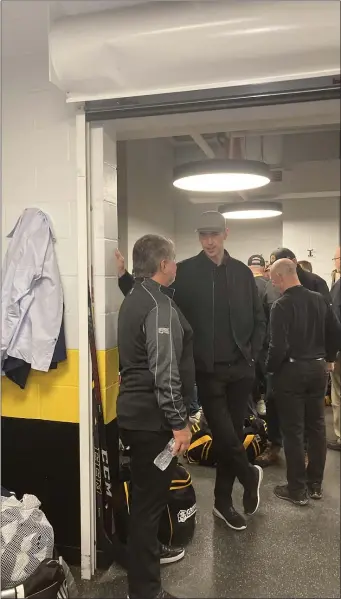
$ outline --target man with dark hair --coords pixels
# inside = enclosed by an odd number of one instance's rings
[[[161,588],[160,571],[160,545],[158,541],[158,529],[161,516],[167,504],[168,494],[176,463],[174,458],[164,472],[154,464],[155,458],[164,450],[170,440],[174,439],[173,456],[179,455],[188,449],[192,437],[188,424],[188,406],[195,382],[192,339],[192,329],[171,298],[168,288],[177,276],[173,242],[157,235],[146,235],[136,242],[133,251],[133,267],[136,278],[135,285],[123,302],[119,313],[118,326],[118,346],[120,358],[121,383],[117,406],[117,415],[121,438],[125,446],[130,448],[131,464],[132,499],[130,509],[128,547],[128,579],[130,599],[159,599],[170,596]],[[184,550],[168,548],[167,563],[178,561],[184,554]]]
[[[262,470],[249,464],[243,445],[243,427],[255,374],[255,362],[262,347],[265,330],[265,320],[262,306],[252,274],[249,268],[241,262],[232,258],[224,249],[227,232],[224,216],[217,211],[207,211],[199,217],[196,229],[203,251],[198,255],[179,264],[176,279],[173,286],[175,290],[174,300],[192,327],[194,334],[194,354],[198,392],[205,415],[214,438],[218,456],[216,474],[214,514],[234,530],[245,530],[246,519],[234,509],[232,501],[232,489],[236,476],[244,487],[243,504],[245,513],[251,515],[258,511]],[[127,294],[133,283],[132,276],[122,270],[121,258],[117,256],[120,289]]]
[[[271,268],[271,280],[282,296],[273,304],[270,317],[270,342],[267,363],[267,370],[272,376],[276,404],[280,417],[287,467],[287,485],[277,486],[274,491],[277,497],[302,506],[308,503],[307,489],[311,499],[322,499],[322,485],[326,454],[325,410],[324,402],[327,372],[332,370],[336,354],[341,345],[341,325],[333,312],[331,305],[321,294],[309,291],[300,284],[295,265],[291,259],[278,259]],[[308,443],[308,464],[306,469],[304,454],[304,440],[305,432]]]
[[[297,264],[304,270],[308,272],[312,273],[313,271],[312,263],[306,260],[299,260]]]
[[[247,263],[250,269],[254,276],[256,285],[261,299],[263,301],[264,296],[268,279],[265,276],[265,261],[262,255],[256,254],[249,257],[248,263]]]
[[[278,413],[273,392],[272,386],[268,383],[265,400],[266,406],[266,415],[268,430],[268,437],[269,443],[266,450],[255,462],[264,468],[278,462],[282,445],[282,438]],[[280,259],[290,259],[295,266],[298,278],[301,285],[307,289],[321,293],[330,305],[331,297],[327,284],[324,279],[316,274],[305,271],[297,262],[294,252],[287,248],[278,248],[271,253],[270,260],[270,266]],[[281,296],[279,290],[269,281],[266,288],[263,305],[268,324],[273,303]],[[269,335],[267,335],[267,345],[269,341]]]

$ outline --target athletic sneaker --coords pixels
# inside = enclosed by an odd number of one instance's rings
[[[279,498],[284,500],[289,501],[294,504],[300,506],[306,506],[308,503],[308,497],[306,492],[304,491],[296,495],[290,494],[288,487],[288,485],[280,485],[275,487],[274,494]]]
[[[281,447],[269,443],[268,447],[265,450],[260,456],[256,459],[255,464],[263,468],[270,466],[279,462],[280,456]]]
[[[322,499],[322,494],[323,496],[322,490],[322,486],[318,483],[312,483],[314,484],[308,485],[308,492],[310,497],[315,500],[319,500]]]
[[[263,477],[263,471],[261,467],[257,465],[252,466],[255,475],[254,482],[251,489],[247,490],[246,488],[244,491],[243,500],[244,510],[247,515],[253,515],[258,509],[260,501],[260,487]]]
[[[224,521],[228,526],[234,530],[245,530],[247,526],[246,527],[246,522],[244,518],[235,510],[233,506],[227,507],[222,510],[218,510],[216,506],[213,509],[213,514],[218,518]]]
[[[258,415],[262,417],[266,415],[266,404],[263,398],[257,402],[256,408]]]
[[[164,545],[162,544],[160,548],[160,564],[169,564],[174,563],[179,561],[183,558],[185,554],[185,550],[182,548],[176,548],[169,546]]]

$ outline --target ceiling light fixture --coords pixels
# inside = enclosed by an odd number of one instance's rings
[[[221,159],[208,159],[210,160],[200,161],[189,163],[176,167],[174,171],[173,184],[176,187],[183,190],[196,192],[215,193],[242,191],[259,188],[269,183],[271,179],[270,170],[268,166],[263,162],[249,160]]]
[[[258,202],[255,201],[251,202],[242,202],[220,206],[219,210],[226,219],[256,219],[276,217],[282,214],[282,207],[280,203],[268,202]]]

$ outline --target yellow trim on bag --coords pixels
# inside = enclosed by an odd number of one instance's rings
[[[206,442],[211,441],[211,439],[210,435],[204,435],[192,443],[187,451],[188,452],[191,450],[196,448],[203,444],[208,443]]]
[[[250,444],[253,440],[255,436],[256,435],[247,435],[243,443],[245,450],[249,447]]]
[[[126,482],[124,482],[124,490],[126,498],[126,502],[127,506],[128,514],[130,514],[129,499],[129,490],[128,483]]]
[[[189,476],[189,482],[185,484],[178,486],[172,486],[171,485],[170,490],[180,490],[188,487],[192,485],[192,482]],[[180,482],[182,481],[178,481],[176,482]]]
[[[170,536],[169,545],[171,545],[173,537],[173,526],[170,512],[168,503],[167,505],[167,508],[169,521],[170,529]]]

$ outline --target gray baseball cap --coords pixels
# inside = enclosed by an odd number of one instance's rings
[[[201,233],[208,232],[217,233],[221,233],[225,232],[226,228],[226,222],[224,216],[220,212],[216,211],[206,211],[200,215],[196,229],[196,232]]]

